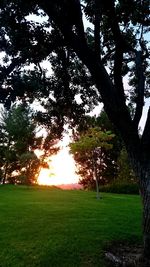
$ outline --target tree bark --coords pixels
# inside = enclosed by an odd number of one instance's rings
[[[140,162],[136,159],[130,158],[131,162],[131,163],[136,174],[138,179],[140,196],[141,196],[143,207],[143,254],[144,260],[146,260],[149,264],[150,262],[150,166],[150,160],[148,159],[148,155],[142,155],[142,159],[143,158]]]
[[[140,186],[139,186],[142,199],[143,205],[143,235],[144,249],[143,253],[145,258],[149,260],[150,262],[150,179],[148,175],[148,172],[146,172],[143,178],[143,174],[140,181]]]

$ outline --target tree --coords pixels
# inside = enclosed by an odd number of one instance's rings
[[[136,178],[130,164],[128,157],[127,152],[124,146],[121,151],[117,161],[118,167],[118,174],[117,181],[120,183],[134,183],[136,182]]]
[[[102,149],[103,147],[106,151],[112,148],[112,144],[110,144],[110,140],[115,136],[110,133],[111,132],[103,132],[98,128],[94,127],[96,128],[89,128],[86,133],[82,134],[79,139],[79,140],[75,142],[70,144],[71,151],[73,154],[75,159],[79,165],[78,167],[79,169],[78,173],[80,176],[89,180],[94,180],[96,183],[97,199],[99,199],[99,184],[102,178],[102,172],[105,167],[106,167],[103,161],[102,154]]]
[[[22,171],[24,168],[24,174],[29,183],[33,183],[33,182],[38,171],[40,165],[40,161],[37,157],[34,152],[35,149],[41,146],[42,138],[40,137],[36,137],[36,125],[33,121],[32,114],[30,109],[21,104],[17,106],[13,105],[9,111],[3,110],[1,121],[1,140],[0,144],[1,154],[1,169],[3,173],[3,183],[10,181],[14,183],[18,181],[23,182],[19,178]],[[36,166],[35,171],[32,167],[32,174],[29,179],[28,175],[29,169],[31,170],[31,165]],[[13,174],[16,173],[16,175]],[[22,160],[25,159],[27,160]]]
[[[149,109],[145,126],[142,136],[139,133],[138,129],[144,105],[145,96],[149,95],[148,87],[149,85],[149,63],[148,58],[149,54],[148,47],[147,34],[149,30],[149,0],[138,1],[134,0],[105,1],[91,0],[87,1],[71,0],[63,0],[51,1],[42,0],[23,1],[3,0],[0,5],[1,11],[1,51],[5,51],[6,55],[4,64],[1,67],[1,101],[8,105],[10,101],[18,95],[23,95],[24,91],[13,91],[11,85],[20,72],[19,66],[23,66],[26,62],[30,63],[33,62],[37,64],[44,59],[59,46],[64,47],[66,51],[73,50],[91,75],[93,81],[104,105],[104,108],[110,120],[116,127],[119,131],[124,141],[130,161],[137,177],[140,191],[143,202],[143,225],[144,247],[144,254],[146,258],[150,258],[149,250],[150,250],[150,166],[150,109]],[[32,13],[39,15],[47,15],[49,20],[41,25],[36,25],[32,22],[27,21],[26,16]],[[93,28],[86,33],[83,23],[83,12],[87,19],[93,24]],[[128,78],[131,87],[126,95],[126,86],[123,80],[124,76]],[[128,106],[128,100],[132,100],[132,113]],[[84,98],[88,92],[87,88],[83,94]]]
[[[113,148],[114,149],[109,150],[105,158],[105,163],[108,167],[107,166],[106,171],[103,176],[110,177],[114,177],[113,181],[115,181],[121,183],[127,183],[136,182],[136,178],[131,167],[131,165],[129,161],[127,152],[122,139],[118,131],[108,118],[108,117],[104,110],[102,110],[100,114],[97,118],[97,125],[99,125],[100,126],[102,130],[109,130],[116,135],[115,136],[112,140]],[[108,179],[108,183],[111,182],[111,179]]]
[[[114,134],[114,138],[111,140],[112,146],[113,144],[113,149],[107,151],[107,153],[106,154],[104,149],[104,161],[107,168],[106,167],[103,174],[107,181],[107,183],[111,183],[112,180],[116,180],[118,175],[118,156],[119,158],[123,145],[124,147],[123,141],[118,131],[115,126],[111,123],[105,111],[103,110],[102,110],[95,120],[96,125],[100,127],[102,131],[111,131],[112,134]]]
[[[41,166],[47,167],[45,160],[45,158],[51,155],[56,153],[60,149],[56,145],[57,141],[52,132],[48,132],[45,138],[41,136],[37,136],[37,131],[38,125],[34,118],[34,112],[24,104],[20,104],[18,105],[14,104],[9,111],[4,110],[1,116],[0,129],[1,127],[0,138],[0,147],[1,155],[0,160],[0,164],[3,180],[2,178],[3,183],[7,182],[16,183],[32,184],[37,182],[38,174]],[[39,159],[34,152],[38,149],[42,150],[43,154]]]
[[[74,142],[78,141],[81,137],[82,136],[88,132],[90,128],[96,128],[103,132],[111,132],[114,136],[110,141],[109,139],[109,143],[112,144],[113,149],[106,150],[105,147],[101,147],[101,151],[99,151],[99,155],[101,159],[99,159],[101,166],[99,170],[97,170],[99,173],[99,184],[105,184],[110,183],[116,179],[118,174],[118,169],[117,160],[121,150],[122,146],[122,141],[116,130],[115,130],[113,126],[110,122],[105,112],[102,110],[99,116],[87,116],[82,117],[81,121],[74,132],[73,133],[73,138]],[[92,167],[92,163],[90,159],[85,155],[87,154],[82,153],[82,155],[78,154],[74,154],[75,161],[79,164],[80,168],[78,166],[78,173],[82,178],[81,180],[80,178],[80,183],[86,188],[91,189],[95,188],[95,181],[93,180],[93,176],[91,171]]]
[[[40,160],[33,151],[29,151],[21,155],[19,159],[20,159],[20,163],[21,167],[20,174],[18,178],[22,184],[30,185],[36,183],[37,183],[37,178],[38,176],[41,163]]]

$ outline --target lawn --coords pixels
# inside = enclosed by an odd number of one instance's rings
[[[103,251],[107,244],[114,240],[123,240],[131,242],[141,242],[141,205],[139,196],[110,194],[102,194],[102,199],[97,201],[94,192],[78,191],[65,191],[58,189],[52,188],[12,186],[0,186],[0,267],[80,267],[106,267],[103,257]]]

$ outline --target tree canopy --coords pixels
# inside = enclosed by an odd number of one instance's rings
[[[59,117],[60,121],[64,115],[78,113],[82,105],[76,105],[75,96],[79,93],[82,98],[82,104],[86,104],[89,95],[90,102],[95,94],[94,100],[102,100],[109,118],[114,122],[121,132],[126,143],[130,150],[134,151],[135,147],[144,153],[149,146],[149,137],[146,129],[149,128],[149,115],[142,139],[142,148],[139,144],[139,137],[137,131],[144,104],[144,97],[149,95],[148,88],[149,90],[148,45],[146,35],[149,29],[148,5],[148,1],[108,1],[101,1],[101,5],[98,1],[78,1],[74,0],[70,1],[45,1],[26,1],[26,5],[21,1],[1,1],[1,16],[0,20],[1,30],[1,51],[4,52],[3,63],[1,66],[1,101],[9,106],[11,100],[24,95],[29,96],[31,100],[35,95],[39,98],[46,95],[49,99],[48,111],[51,115]],[[76,56],[82,66],[82,82],[86,80],[81,90],[75,86],[73,91],[73,85],[78,80],[77,83],[81,85],[81,80],[78,79],[73,80],[75,70]],[[46,74],[40,64],[43,60],[47,60],[52,64],[55,76],[46,80]],[[126,87],[123,81],[122,77],[128,77],[131,88],[126,95]],[[93,26],[85,31],[83,17],[83,13],[86,18]],[[35,71],[25,70],[22,67],[31,63],[35,63]],[[131,98],[134,110],[130,115],[127,103]],[[91,81],[87,87],[87,72]],[[31,14],[37,17],[35,20],[31,18]],[[70,67],[73,63],[72,72],[70,72]]]

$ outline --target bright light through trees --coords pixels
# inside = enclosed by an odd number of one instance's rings
[[[71,133],[67,134],[64,134],[63,140],[59,142],[60,150],[57,154],[50,157],[48,161],[49,169],[43,168],[41,170],[39,174],[38,181],[39,184],[44,185],[53,185],[70,184],[74,184],[78,183],[79,179],[79,177],[76,173],[75,160],[74,162],[73,156],[69,153],[69,149],[68,145],[70,141],[70,135]]]
[[[69,184],[73,184],[78,183],[79,179],[79,177],[75,172],[75,163],[73,158],[69,153],[69,148],[67,147],[63,147],[57,155],[51,157],[48,163],[49,163],[50,168],[48,169],[46,169],[42,168],[39,175],[38,179],[38,183],[42,185],[54,185]]]

